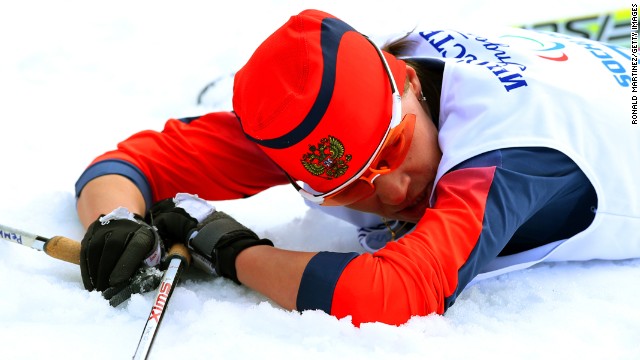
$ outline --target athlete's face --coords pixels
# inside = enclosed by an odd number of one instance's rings
[[[413,69],[408,68],[408,78],[410,85],[402,97],[402,110],[403,114],[411,113],[416,115],[416,124],[411,144],[405,159],[401,166],[395,170],[387,174],[379,176],[374,182],[375,188],[374,194],[347,207],[362,211],[374,213],[388,219],[395,219],[416,222],[422,217],[427,208],[437,169],[442,156],[438,143],[438,135],[437,130],[430,116],[423,108],[419,99],[421,92],[420,84]]]

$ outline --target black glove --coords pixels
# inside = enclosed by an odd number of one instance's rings
[[[134,294],[138,293],[141,294],[157,289],[161,284],[164,273],[156,267],[149,267],[143,266],[138,269],[128,282],[125,282],[118,286],[110,287],[103,291],[103,297],[108,300],[111,306],[115,307],[127,300]]]
[[[174,198],[169,198],[155,203],[150,209],[146,219],[148,223],[153,225],[157,230],[167,250],[175,243],[182,243],[186,245],[189,237],[196,228],[199,221],[194,217],[198,217],[202,220],[215,211],[216,208],[201,199],[184,193],[180,193]],[[200,211],[200,215],[196,214],[192,206],[185,208],[185,204],[199,205]],[[192,215],[187,212],[191,210]]]
[[[175,198],[163,200],[153,205],[149,213],[149,221],[158,231],[167,246],[179,241],[185,244],[192,252],[194,264],[198,267],[215,275],[226,277],[239,284],[235,267],[235,260],[239,253],[249,247],[259,245],[274,245],[269,239],[259,239],[255,233],[242,225],[225,213],[218,211],[210,204],[194,195],[179,193]]]
[[[132,284],[131,279],[138,269],[144,266],[151,267],[158,265],[162,258],[162,245],[158,233],[138,216],[134,216],[126,208],[118,208],[109,214],[102,216],[90,225],[82,241],[80,261],[81,273],[84,286],[87,290],[105,291],[104,296],[109,299],[128,287]]]

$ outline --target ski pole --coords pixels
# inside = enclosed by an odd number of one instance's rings
[[[80,242],[61,236],[55,236],[51,238],[47,238],[0,224],[0,238],[41,251],[54,258],[79,265],[80,263]]]
[[[0,225],[0,238],[41,251],[54,258],[78,265],[80,265],[81,243],[72,239],[61,236],[56,236],[49,238],[33,234],[4,225]],[[116,307],[123,302],[130,298],[133,293],[145,293],[155,289],[161,281],[162,276],[159,272],[149,271],[150,268],[141,267],[132,277],[128,286],[112,296],[108,297],[110,305]],[[109,288],[102,295],[106,295]],[[124,291],[128,289],[128,293]]]
[[[142,359],[146,359],[150,351],[157,332],[166,309],[167,304],[174,290],[174,286],[178,281],[183,270],[188,266],[191,261],[191,257],[187,248],[182,244],[174,244],[170,249],[167,255],[167,260],[169,264],[164,274],[156,295],[153,306],[142,333],[135,353],[133,356],[133,360]]]
[[[191,261],[191,257],[187,248],[181,244],[174,244],[167,254],[168,267],[163,276],[152,308],[135,353],[134,359],[146,359],[150,350],[165,310],[166,305],[181,274]],[[80,264],[80,242],[61,236],[56,236],[49,238],[37,235],[0,224],[0,238],[15,243],[43,252],[54,258],[78,265]]]

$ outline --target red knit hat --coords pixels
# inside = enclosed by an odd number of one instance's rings
[[[392,112],[392,89],[382,60],[371,42],[347,24],[331,15],[317,10],[306,10],[293,17],[260,45],[244,67],[234,77],[233,107],[248,138],[254,141],[283,169],[294,179],[303,181],[319,192],[327,192],[345,183],[362,169],[374,153],[389,126]],[[385,56],[399,90],[403,90],[406,74],[405,63],[385,52]]]

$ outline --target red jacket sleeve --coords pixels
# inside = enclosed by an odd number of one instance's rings
[[[427,209],[413,231],[397,241],[388,242],[386,246],[373,254],[341,253],[322,252],[313,257],[303,273],[296,305],[299,310],[319,309],[340,317],[351,316],[354,324],[377,321],[393,324],[402,324],[413,316],[444,313],[454,302],[463,289],[497,257],[517,253],[573,236],[587,228],[594,218],[593,208],[597,205],[597,196],[587,177],[569,157],[555,150],[542,148],[511,148],[489,152],[467,160],[442,177],[435,188],[436,200],[433,208]]]
[[[173,196],[178,192],[192,193],[209,200],[223,200],[240,198],[250,196],[275,185],[288,183],[283,173],[256,145],[246,138],[235,115],[229,111],[209,114],[196,118],[182,120],[172,119],[167,121],[162,132],[148,130],[140,132],[119,143],[116,150],[110,151],[96,158],[85,171],[76,184],[76,191],[79,196],[84,185],[93,178],[107,174],[120,174],[133,180],[145,195],[148,207],[153,202]]]
[[[446,308],[444,300],[457,290],[459,270],[466,262],[474,248],[482,230],[486,199],[492,183],[495,167],[458,170],[445,175],[437,186],[437,200],[433,209],[428,209],[414,231],[373,254],[365,254],[353,258],[344,269],[336,284],[331,310],[331,314],[341,317],[351,315],[354,324],[377,321],[398,325],[406,322],[413,315],[443,314]]]

